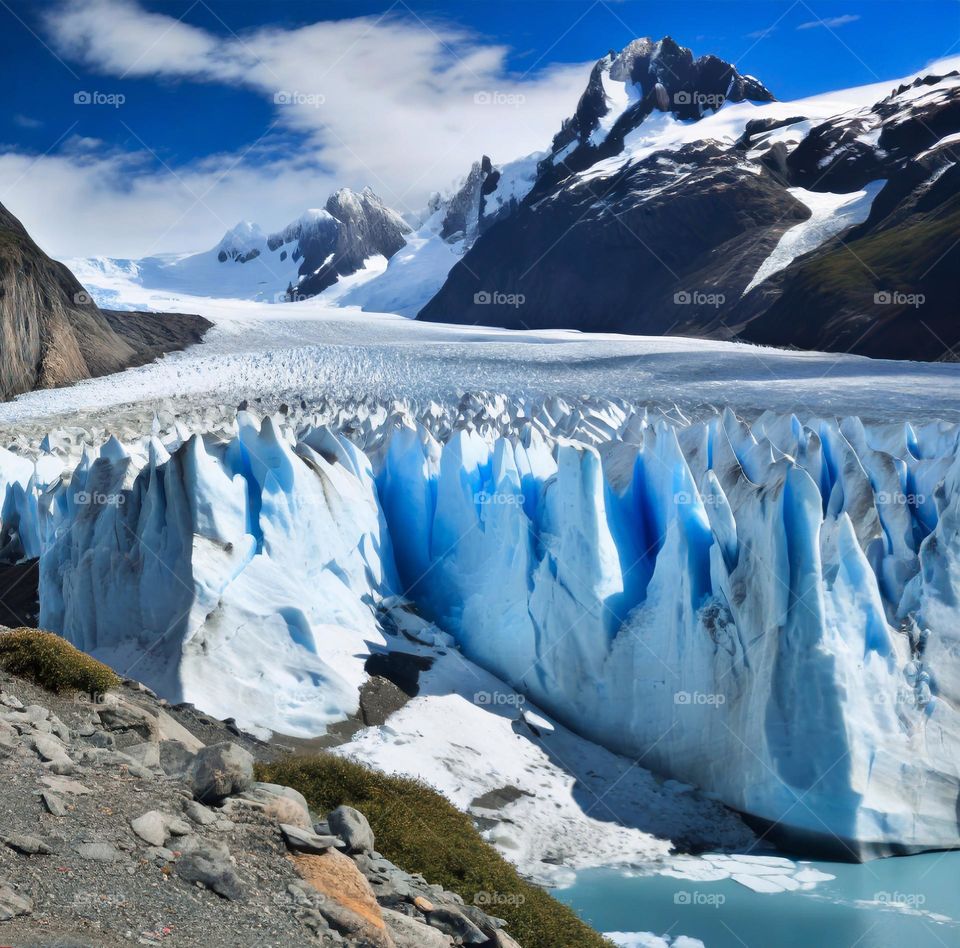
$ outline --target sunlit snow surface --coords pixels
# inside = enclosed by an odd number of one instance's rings
[[[36,392],[0,405],[0,429],[11,439],[33,420],[43,426],[81,414],[78,423],[124,424],[119,408],[132,404],[138,417],[159,399],[178,398],[185,412],[262,396],[273,403],[321,396],[432,399],[448,401],[466,392],[488,391],[512,394],[617,397],[644,405],[677,407],[696,414],[727,405],[751,417],[765,410],[813,415],[858,415],[867,420],[960,419],[960,365],[878,361],[856,356],[785,351],[740,344],[684,338],[584,334],[568,331],[513,332],[479,327],[457,327],[413,322],[394,315],[371,314],[312,301],[282,305],[164,295],[128,289],[129,303],[168,311],[200,313],[217,323],[204,344],[166,357],[155,364],[62,389]]]
[[[744,291],[744,295],[774,274],[786,268],[798,257],[815,249],[845,229],[861,223],[867,219],[874,199],[884,185],[885,180],[868,183],[862,190],[844,194],[822,193],[799,188],[788,189],[791,195],[806,204],[811,213],[809,218],[786,231],[770,255],[761,265]]]

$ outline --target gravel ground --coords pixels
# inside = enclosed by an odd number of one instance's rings
[[[395,867],[372,849],[373,837],[358,847],[349,833],[332,836],[295,791],[253,782],[253,758],[271,759],[283,752],[187,706],[171,707],[133,681],[96,703],[83,696],[56,696],[8,673],[0,677],[0,942],[16,947],[163,945],[220,948],[316,945],[358,948],[453,948],[455,929],[468,932],[480,948],[518,948],[496,922],[451,894]]]

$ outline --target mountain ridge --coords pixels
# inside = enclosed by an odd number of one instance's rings
[[[951,147],[960,133],[960,76],[955,69],[921,75],[874,99],[876,87],[859,89],[860,105],[851,109],[843,94],[779,104],[759,80],[724,71],[710,56],[698,59],[668,38],[656,43],[644,38],[598,61],[574,113],[553,139],[549,155],[538,163],[536,181],[511,214],[502,215],[478,237],[417,317],[429,321],[539,329],[550,328],[701,336],[887,357],[933,359],[949,356],[960,337],[950,318],[954,248],[942,246],[940,261],[932,248],[951,230],[952,204],[958,184]],[[882,256],[885,241],[895,248],[895,264],[869,267],[864,256]],[[815,278],[819,259],[835,274],[830,294]],[[683,64],[665,85],[659,58],[663,50],[667,62]],[[717,73],[728,76],[731,97],[718,93]],[[912,241],[904,246],[895,235],[904,226]],[[698,87],[697,63],[711,79]]]

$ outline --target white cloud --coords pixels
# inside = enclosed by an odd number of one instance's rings
[[[431,191],[451,187],[484,152],[500,162],[546,147],[584,88],[590,64],[554,65],[527,77],[507,70],[507,48],[486,43],[456,26],[392,17],[324,21],[293,29],[263,28],[242,35],[216,34],[143,9],[131,0],[68,0],[45,21],[53,45],[60,55],[119,82],[125,78],[183,79],[244,86],[273,104],[277,132],[294,132],[305,144],[279,162],[266,160],[259,145],[251,154],[213,156],[171,176],[130,157],[105,155],[97,165],[63,156],[42,157],[17,185],[9,205],[61,255],[104,253],[138,256],[147,250],[196,249],[211,245],[241,217],[257,219],[266,227],[279,227],[307,206],[317,206],[335,186],[372,187],[401,212],[421,208]],[[0,160],[1,201],[13,173],[30,159],[9,154]],[[63,220],[69,212],[88,226]],[[145,139],[145,148],[163,145]]]
[[[33,117],[20,114],[14,114],[12,118],[13,122],[20,127],[27,129],[37,129],[43,126],[43,122]]]
[[[813,20],[802,23],[796,27],[799,30],[803,30],[821,27],[830,28],[836,28],[857,21],[861,19],[860,15],[848,14],[844,14],[839,16]]]

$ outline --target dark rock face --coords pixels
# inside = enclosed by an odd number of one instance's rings
[[[727,102],[772,100],[766,87],[713,56],[698,58],[668,38],[656,43],[643,39],[598,61],[574,113],[554,139],[550,156],[539,163],[536,182],[521,204],[480,235],[418,318],[437,321],[525,328],[562,328],[654,334],[687,334],[897,358],[957,358],[960,325],[950,313],[957,291],[960,142],[960,83],[957,74],[924,77],[895,89],[877,104],[812,124],[802,115],[750,119],[736,142],[704,140],[643,152],[624,140],[658,109],[694,122]],[[791,189],[840,195],[860,192],[869,185],[876,195],[868,219],[853,227],[840,220],[822,241],[755,286],[752,280],[788,230],[810,218],[810,209]],[[626,83],[626,99],[615,105],[611,90],[613,82]]]
[[[166,325],[161,314],[110,314],[100,310],[67,267],[47,256],[32,240],[21,223],[0,204],[0,401],[30,390],[68,384],[148,362],[165,352],[197,342],[212,324],[197,316],[177,315]]]
[[[542,193],[569,175],[588,168],[597,161],[621,153],[626,136],[655,111],[672,112],[679,119],[698,119],[726,104],[745,101],[767,102],[775,100],[773,94],[756,79],[740,75],[732,65],[714,56],[695,58],[690,50],[666,37],[656,42],[646,38],[634,40],[618,54],[612,51],[595,65],[573,117],[566,122],[553,140],[550,157],[541,162],[535,193]],[[610,108],[604,86],[605,74],[611,81],[628,83],[632,100],[604,138],[595,135]]]
[[[450,200],[443,221],[440,235],[445,240],[452,240],[470,235],[471,229],[475,230],[481,215],[481,205],[485,181],[491,172],[490,160],[485,155],[482,161],[474,163],[462,186]]]
[[[769,292],[775,294],[768,307],[741,330],[741,337],[753,342],[891,358],[960,361],[960,326],[957,319],[958,274],[960,269],[960,168],[952,163],[933,183],[928,179],[887,209],[877,197],[872,218],[841,241],[833,242],[822,251],[794,263]],[[886,187],[896,189],[896,177]]]
[[[701,147],[688,146],[670,159],[699,165],[698,171],[671,187],[672,171],[665,175],[661,152],[621,169],[610,179],[599,183],[575,181],[562,190],[562,199],[524,205],[511,217],[492,228],[451,272],[441,293],[420,313],[420,318],[521,328],[565,328],[659,334],[665,332],[723,332],[724,316],[753,274],[756,254],[768,255],[788,227],[808,217],[810,212],[769,175],[742,175],[735,157],[708,143]],[[650,193],[648,199],[638,202],[636,194]]]
[[[335,283],[340,276],[352,274],[363,267],[365,259],[380,254],[388,259],[405,245],[410,228],[395,212],[388,208],[371,189],[366,188],[359,194],[348,189],[341,189],[330,196],[323,211],[310,217],[304,217],[284,231],[267,239],[270,250],[295,241],[293,260],[300,260],[298,285],[288,288],[287,294],[290,300],[313,296]]]
[[[0,205],[0,400],[40,387],[51,387],[122,369],[133,360],[135,350],[112,330],[80,284],[64,265],[50,259],[31,239],[19,221]]]

